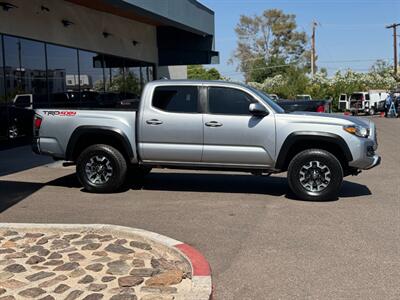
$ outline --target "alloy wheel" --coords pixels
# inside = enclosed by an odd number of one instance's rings
[[[331,180],[331,172],[328,166],[319,161],[310,161],[302,166],[299,172],[299,181],[303,188],[310,192],[320,192],[327,188]]]
[[[97,155],[92,157],[91,157],[85,166],[85,172],[89,181],[93,184],[104,184],[108,182],[112,176],[114,171],[111,162],[106,156],[102,155]]]
[[[12,139],[13,139],[17,138],[19,133],[18,134],[18,129],[17,125],[14,124],[10,126],[9,129],[9,138]]]

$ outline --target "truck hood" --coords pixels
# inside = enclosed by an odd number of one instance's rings
[[[371,121],[365,118],[356,117],[337,114],[320,113],[314,112],[295,112],[287,114],[281,114],[286,116],[294,121],[301,122],[309,122],[318,124],[319,123],[337,125],[357,125],[367,127],[369,128]]]

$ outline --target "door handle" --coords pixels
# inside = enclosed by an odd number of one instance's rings
[[[152,120],[147,120],[146,123],[150,125],[158,125],[163,124],[163,122],[157,119],[150,119]]]
[[[212,121],[205,123],[205,126],[212,127],[219,127],[223,126],[223,124],[216,121]]]

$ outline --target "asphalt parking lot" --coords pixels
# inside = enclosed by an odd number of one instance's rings
[[[135,227],[157,232],[185,242],[195,247],[204,254],[211,264],[215,289],[215,299],[356,299],[400,299],[400,120],[375,117],[378,128],[379,151],[383,159],[381,166],[354,177],[346,177],[338,200],[323,203],[298,201],[287,194],[288,186],[284,176],[276,176],[268,178],[236,173],[213,173],[192,171],[178,172],[166,170],[156,170],[140,183],[133,182],[130,189],[121,193],[109,195],[86,194],[80,187],[73,173],[74,168],[63,168],[58,165],[41,166],[26,170],[15,169],[8,172],[3,170],[0,180],[0,222],[71,223],[105,223]],[[3,161],[14,152],[9,150],[0,154]]]

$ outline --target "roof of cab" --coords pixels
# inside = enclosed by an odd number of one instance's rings
[[[161,79],[163,80],[158,80],[152,81],[147,84],[152,85],[209,85],[230,86],[240,86],[247,87],[247,85],[240,83],[227,81],[217,80],[191,80],[181,79],[177,80]]]

